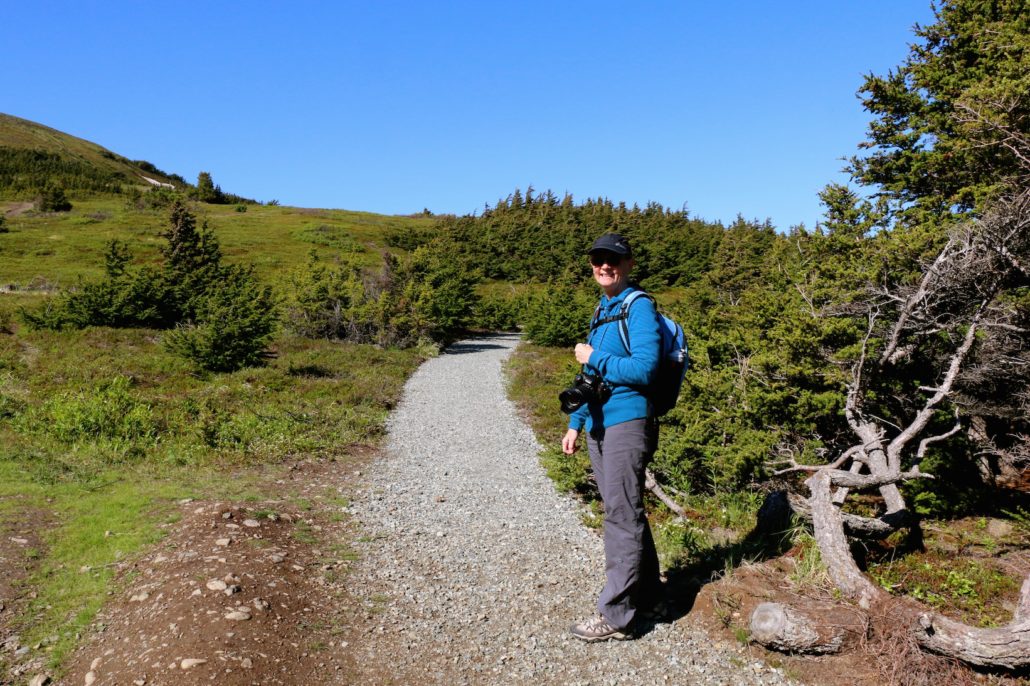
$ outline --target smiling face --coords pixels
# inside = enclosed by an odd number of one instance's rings
[[[590,261],[594,278],[608,297],[613,297],[619,293],[628,286],[629,274],[634,264],[633,260],[613,252],[601,250],[590,253]]]

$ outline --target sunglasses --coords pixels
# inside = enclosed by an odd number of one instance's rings
[[[606,264],[614,267],[620,265],[624,258],[624,256],[610,252],[598,252],[590,255],[590,263],[597,268]]]

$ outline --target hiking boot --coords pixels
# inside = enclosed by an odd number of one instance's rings
[[[571,628],[571,632],[576,638],[588,642],[593,642],[611,640],[628,640],[632,638],[631,631],[617,629],[608,623],[603,616],[598,615],[587,620],[574,624]]]

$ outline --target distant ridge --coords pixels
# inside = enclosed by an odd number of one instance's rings
[[[113,185],[171,185],[181,188],[190,185],[180,176],[163,172],[154,165],[144,160],[130,160],[99,145],[32,121],[6,114],[0,113],[0,192],[7,190],[22,190],[39,185],[40,176],[61,178],[68,189],[100,190]]]

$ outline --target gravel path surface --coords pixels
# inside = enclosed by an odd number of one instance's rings
[[[466,684],[788,684],[779,672],[746,656],[739,646],[718,643],[692,624],[690,614],[672,623],[659,624],[635,641],[586,644],[569,636],[569,624],[594,612],[596,595],[603,583],[603,551],[600,537],[580,524],[580,504],[558,493],[539,466],[539,445],[505,395],[502,365],[519,340],[516,336],[493,336],[457,343],[441,356],[425,363],[407,383],[403,400],[390,420],[387,454],[371,468],[370,485],[351,506],[364,531],[351,587],[367,603],[371,638],[355,646],[360,661],[381,670],[374,682]]]

